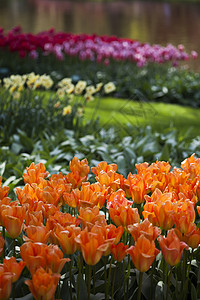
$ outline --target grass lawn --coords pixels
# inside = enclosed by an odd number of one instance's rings
[[[191,127],[191,136],[200,136],[200,109],[195,109],[190,107],[186,107],[172,104],[154,103],[148,103],[132,101],[131,100],[119,99],[108,97],[109,98],[104,98],[88,103],[86,110],[85,118],[88,119],[92,117],[100,116],[100,123],[103,126],[108,127],[112,125],[123,126],[128,123],[138,126],[151,125],[154,130],[159,131],[164,131],[168,128],[177,128],[178,131],[182,132],[186,131]]]

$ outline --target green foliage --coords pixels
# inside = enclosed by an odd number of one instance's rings
[[[81,61],[77,58],[66,58],[65,63],[59,61],[54,57],[50,55],[47,57],[41,56],[38,64],[29,58],[20,59],[16,53],[12,53],[12,60],[10,52],[5,54],[3,51],[2,56],[4,58],[0,64],[1,77],[9,76],[11,74],[25,74],[33,71],[38,74],[43,74],[45,73],[50,74],[54,81],[58,81],[65,77],[71,77],[77,80],[87,80],[89,84],[94,84],[100,81],[104,83],[111,81],[114,81],[117,87],[115,95],[117,97],[128,98],[136,100],[161,102],[168,103],[175,103],[195,107],[200,107],[200,96],[199,87],[200,73],[196,73],[188,70],[182,67],[175,68],[167,64],[163,65],[153,63],[141,68],[137,67],[134,63],[111,61],[108,66],[89,61]]]

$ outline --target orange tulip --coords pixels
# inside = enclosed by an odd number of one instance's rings
[[[59,224],[57,224],[56,229],[54,233],[60,245],[62,250],[65,254],[70,255],[74,253],[77,249],[77,244],[75,241],[75,237],[79,235],[81,231],[81,228],[74,225],[67,226],[64,228]]]
[[[46,220],[50,217],[48,216],[54,216],[55,214],[60,212],[60,205],[56,206],[53,204],[43,203],[42,206],[42,210],[45,221],[48,221]]]
[[[66,258],[63,258],[63,254],[61,250],[55,245],[50,244],[48,247],[46,244],[38,243],[26,242],[20,247],[21,255],[22,259],[25,261],[26,265],[32,275],[40,266],[46,270],[51,269],[53,273],[60,273],[64,265],[70,259]]]
[[[176,234],[174,229],[170,229],[172,230],[169,230],[166,238],[161,235],[158,238],[158,242],[159,242],[162,253],[165,260],[170,266],[174,266],[178,264],[181,258],[183,250],[186,249],[187,251],[189,247],[188,247],[186,243],[180,241],[180,240]]]
[[[1,214],[2,215],[3,223],[7,231],[11,238],[15,239],[16,238],[21,234],[22,230],[23,223],[25,216],[25,211],[23,207],[21,206],[6,206],[3,210]]]
[[[70,169],[72,173],[74,173],[78,172],[82,178],[85,177],[85,180],[87,178],[90,168],[88,165],[88,163],[87,159],[84,159],[80,161],[77,157],[76,158],[75,156],[69,164]]]
[[[3,238],[2,236],[1,238],[1,232],[0,235],[0,258],[3,252],[5,242]]]
[[[71,260],[68,258],[63,258],[63,253],[57,245],[50,244],[45,250],[46,266],[47,270],[49,268],[51,269],[53,273],[60,273],[66,262],[68,262]]]
[[[101,171],[103,171],[107,173],[108,172],[111,170],[115,172],[117,171],[117,165],[115,164],[109,164],[108,166],[107,162],[103,161],[99,163],[96,167],[92,167],[91,170],[91,172],[95,174],[95,176],[98,176]]]
[[[0,200],[1,200],[6,197],[8,196],[9,191],[9,187],[8,186],[4,186],[3,188],[2,183],[2,176],[0,176]]]
[[[195,153],[193,154],[188,158],[187,158],[181,163],[181,167],[184,171],[190,175],[190,179],[192,180],[196,178],[200,173],[200,160],[199,158],[195,158]]]
[[[79,211],[78,220],[80,220],[82,227],[83,228],[84,228],[90,224],[93,225],[97,222],[99,222],[106,225],[105,215],[100,215],[99,212],[99,208],[96,206],[95,206],[92,208],[88,207],[84,208],[80,207]]]
[[[150,223],[148,219],[145,219],[143,222],[130,225],[128,225],[128,231],[132,236],[135,242],[142,234],[151,241],[155,241],[157,237],[161,234],[161,229],[157,227],[152,225],[152,223]]]
[[[99,235],[103,238],[104,242],[105,243],[107,244],[107,248],[106,251],[103,252],[103,256],[107,256],[110,254],[111,250],[111,246],[114,244],[118,244],[122,236],[123,232],[123,228],[122,226],[116,227],[112,224],[108,224],[110,225],[102,226],[95,225],[91,228],[91,232]]]
[[[46,178],[49,174],[48,170],[47,172],[46,169],[46,168],[43,163],[40,163],[36,165],[33,163],[32,162],[30,166],[26,168],[26,173],[23,174],[23,178],[26,185],[26,183],[32,184],[33,183],[39,184],[41,179],[42,179]]]
[[[35,211],[31,212],[27,210],[25,216],[25,225],[28,226],[30,225],[39,226],[43,223],[43,218],[44,220],[43,216],[42,211]]]
[[[11,202],[11,199],[8,197],[6,197],[1,200],[0,201],[0,225],[3,226],[4,226],[2,216],[2,211],[6,208],[13,206],[18,205],[18,202],[16,201]]]
[[[63,194],[70,193],[71,191],[72,185],[70,183],[66,183],[66,181],[62,173],[60,171],[59,174],[52,174],[50,178],[49,179],[50,182],[52,187],[54,188],[59,195],[59,202],[63,205],[65,204],[63,196],[65,195]]]
[[[27,238],[24,234],[23,239],[26,243],[27,241],[38,242],[46,244],[48,240],[49,236],[51,232],[42,224],[39,226],[30,225],[26,227],[26,230]]]
[[[199,247],[200,242],[200,231],[197,227],[195,223],[190,223],[190,225],[188,229],[187,233],[183,234],[176,228],[175,227],[175,231],[179,239],[184,242],[190,247],[194,249]]]
[[[125,257],[127,253],[128,245],[124,245],[123,243],[120,243],[116,245],[114,244],[112,244],[111,248],[112,254],[114,258],[117,262],[121,262]]]
[[[173,215],[174,213],[174,206],[173,193],[163,193],[158,189],[156,189],[151,196],[152,197],[146,196],[145,195],[146,202],[143,208],[144,209],[142,213],[145,219],[148,218],[151,223],[155,226],[160,226],[161,228],[162,229],[167,230],[173,227],[174,223]]]
[[[46,268],[46,255],[45,251],[47,247],[47,245],[40,243],[25,242],[20,248],[20,253],[22,258],[25,263],[31,274],[35,273],[36,270],[40,267]]]
[[[113,222],[114,222],[116,226],[123,226],[125,230],[127,230],[127,226],[131,224],[138,223],[140,222],[140,217],[137,208],[133,208],[129,206],[123,207],[125,206],[115,206],[114,208],[110,207],[109,210],[110,217]]]
[[[48,185],[44,186],[38,187],[35,188],[36,195],[39,201],[41,201],[48,204],[52,204],[56,206],[58,205],[59,199],[59,194],[52,186]]]
[[[5,271],[3,267],[4,266],[0,266],[0,299],[3,300],[9,299],[10,293],[11,295],[12,283],[12,279],[13,275],[9,272],[5,272]]]
[[[143,177],[142,175],[135,175],[137,174],[131,175],[133,174],[129,173],[128,178],[127,178],[129,182],[130,188],[130,192],[133,202],[137,204],[141,204],[141,203],[145,202],[145,200],[144,196],[145,196],[147,192],[147,188]]]
[[[26,280],[24,283],[28,285],[29,289],[36,300],[53,300],[56,289],[60,276],[60,274],[53,274],[51,270],[46,271],[42,268],[39,268],[33,275],[31,280]]]
[[[90,232],[89,233],[87,229],[84,229],[75,239],[76,242],[78,243],[82,253],[83,257],[85,261],[88,265],[94,265],[98,263],[102,256],[104,251],[106,251],[108,247],[108,244],[106,244],[101,234],[98,234]]]
[[[135,246],[131,246],[127,251],[130,255],[134,265],[140,272],[144,272],[148,271],[158,253],[160,252],[156,247],[155,249],[155,245],[154,241],[151,241],[148,239],[143,235],[141,235],[137,240],[135,243]]]
[[[19,278],[23,269],[24,269],[25,265],[26,265],[24,261],[20,261],[19,263],[17,262],[15,257],[11,257],[7,259],[4,259],[3,262],[3,266],[5,271],[8,272],[12,273],[13,275],[12,281],[13,283],[17,281]]]
[[[18,187],[17,186],[16,191],[17,197],[21,205],[23,205],[25,203],[30,203],[32,201],[38,201],[38,199],[36,195],[35,190],[28,182],[27,185],[26,183],[23,189],[22,189]]]
[[[132,206],[133,204],[133,202],[129,200],[125,197],[125,192],[121,189],[120,189],[115,192],[111,192],[108,196],[107,203],[107,208],[109,209],[110,207],[114,208],[116,205],[119,206],[124,206],[124,207],[128,206]]]
[[[180,232],[184,234],[188,232],[191,222],[192,224],[195,220],[195,213],[194,204],[190,201],[186,200],[185,202],[178,202],[177,205],[176,212],[174,215],[174,222],[177,229],[179,229]]]
[[[89,171],[90,167],[89,169],[88,163],[86,159],[84,159],[81,161],[76,157],[75,156],[69,164],[71,172],[69,172],[64,178],[66,182],[66,183],[70,183],[72,185],[72,189],[79,188],[81,187],[82,183],[86,181]]]

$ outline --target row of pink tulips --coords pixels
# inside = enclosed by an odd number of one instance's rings
[[[40,51],[45,56],[52,54],[59,60],[64,60],[66,56],[72,57],[76,57],[83,61],[87,60],[94,61],[108,65],[111,60],[118,61],[127,61],[136,63],[139,68],[149,63],[161,63],[171,62],[175,67],[179,61],[186,61],[191,58],[196,60],[197,56],[196,51],[192,51],[189,55],[185,50],[183,44],[176,47],[170,44],[166,46],[154,45],[124,38],[118,38],[114,36],[104,36],[81,34],[63,33],[65,32],[56,33],[53,28],[48,31],[42,32],[35,35],[30,33],[23,33],[20,27],[16,27],[7,33],[4,33],[4,30],[0,28],[0,48],[7,49],[12,52],[18,52],[21,58],[28,55],[33,59],[37,59]]]

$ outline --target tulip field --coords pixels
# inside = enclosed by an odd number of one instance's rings
[[[65,33],[56,33],[54,29],[36,34],[24,33],[19,26],[6,33],[0,28],[0,300],[14,299],[23,300],[157,300],[200,300],[200,137],[197,120],[195,129],[181,130],[177,119],[176,127],[171,120],[168,128],[153,128],[149,125],[142,126],[130,122],[135,116],[147,121],[147,116],[168,120],[167,110],[162,114],[154,108],[158,103],[169,103],[175,119],[179,107],[184,106],[187,116],[185,123],[189,125],[200,106],[199,75],[186,69],[188,59],[197,59],[197,52],[187,53],[183,45],[152,45],[129,39],[105,36]],[[127,125],[117,118],[111,125],[112,107],[127,118]],[[109,115],[108,121],[96,113],[103,107]],[[122,100],[128,105],[119,107]]]
[[[0,266],[0,299],[18,298],[23,299],[88,299],[191,299],[197,299],[200,293],[198,280],[199,276],[199,245],[200,241],[199,220],[200,209],[198,202],[200,195],[199,172],[200,160],[193,155],[181,162],[181,168],[176,167],[172,169],[169,163],[160,160],[150,164],[144,162],[136,165],[137,174],[128,173],[127,179],[117,171],[117,164],[107,164],[104,160],[95,167],[90,168],[86,159],[80,160],[75,156],[70,163],[70,172],[66,175],[60,173],[50,175],[42,162],[36,165],[32,163],[23,174],[24,186],[16,188],[16,199],[9,198],[9,186],[0,185],[0,219],[2,230],[0,241],[0,252],[2,262]],[[90,183],[87,178],[89,173],[93,174],[94,182]]]

